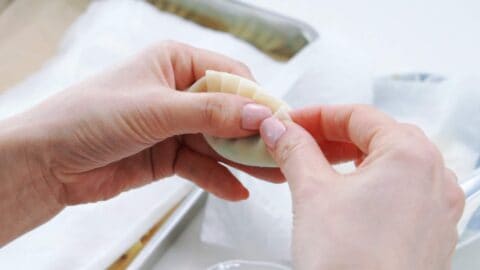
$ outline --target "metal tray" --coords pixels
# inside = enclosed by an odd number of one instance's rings
[[[198,213],[205,203],[207,198],[207,193],[199,188],[195,188],[178,206],[168,218],[166,221],[147,243],[128,267],[127,269],[151,269],[159,258],[173,242],[179,234],[183,231],[186,226]]]
[[[318,33],[310,26],[300,21],[272,12],[237,1],[231,0],[148,0],[161,10],[172,13],[206,27],[216,30],[230,33],[235,36],[250,43],[268,55],[277,60],[282,61],[287,61],[307,45],[318,37]]]

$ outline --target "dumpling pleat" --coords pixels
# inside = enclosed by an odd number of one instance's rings
[[[253,97],[254,100],[258,103],[264,105],[268,107],[274,112],[275,112],[280,108],[285,105],[285,103],[272,97],[272,96],[265,94],[259,91]]]
[[[240,82],[239,88],[237,94],[248,98],[253,98],[257,91],[258,93],[258,88],[257,84],[249,80],[245,79]]]
[[[207,72],[206,70],[206,76],[204,77],[206,80],[207,91],[210,92],[220,92],[221,90],[222,73],[208,70]]]
[[[221,88],[221,92],[235,94],[237,94],[237,92],[239,85],[241,79],[242,81],[242,78],[241,77],[232,75],[227,73],[223,73],[222,76],[221,85],[220,90]]]

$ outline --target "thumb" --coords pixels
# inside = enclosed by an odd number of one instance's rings
[[[271,153],[273,158],[279,166],[282,172],[287,179],[293,191],[300,185],[306,184],[310,181],[322,180],[322,177],[328,178],[335,174],[335,172],[325,157],[314,138],[305,130],[300,126],[290,121],[282,122],[274,117],[270,117],[262,122],[260,129],[261,136]]]
[[[250,99],[236,95],[221,93],[201,93],[175,92],[170,99],[163,103],[164,108],[160,108],[160,116],[164,119],[163,130],[170,136],[184,134],[202,133],[218,137],[242,137],[254,134],[259,127],[262,121],[272,115],[271,110],[264,106],[253,103],[254,101]]]

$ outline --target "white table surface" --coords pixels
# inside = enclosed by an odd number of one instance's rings
[[[320,31],[338,32],[346,36],[373,59],[375,74],[386,74],[395,72],[414,71],[434,72],[447,75],[471,73],[477,72],[477,65],[480,61],[480,15],[480,1],[474,0],[449,1],[433,0],[415,1],[417,0],[389,1],[376,0],[362,1],[339,0],[335,1],[275,1],[274,10],[300,18],[318,27]],[[165,254],[158,259],[155,269],[203,269],[219,261],[241,258],[241,255],[225,249],[204,244],[200,240],[202,213],[195,219]],[[455,269],[479,269],[467,264],[464,256],[474,256],[476,249],[480,255],[480,243],[477,248],[464,251],[456,258]],[[269,8],[272,0],[243,0]]]

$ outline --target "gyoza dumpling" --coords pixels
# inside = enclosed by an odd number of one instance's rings
[[[208,70],[203,78],[200,79],[190,87],[189,92],[216,92],[229,93],[238,95],[253,99],[257,103],[268,107],[272,110],[273,114],[280,119],[291,119],[288,113],[289,107],[286,103],[266,94],[261,89],[256,83],[239,76],[227,73]],[[204,135],[207,142],[218,154],[227,159],[243,165],[262,167],[278,167],[268,152],[266,146],[259,135],[250,136],[245,138],[231,139],[220,138]]]

